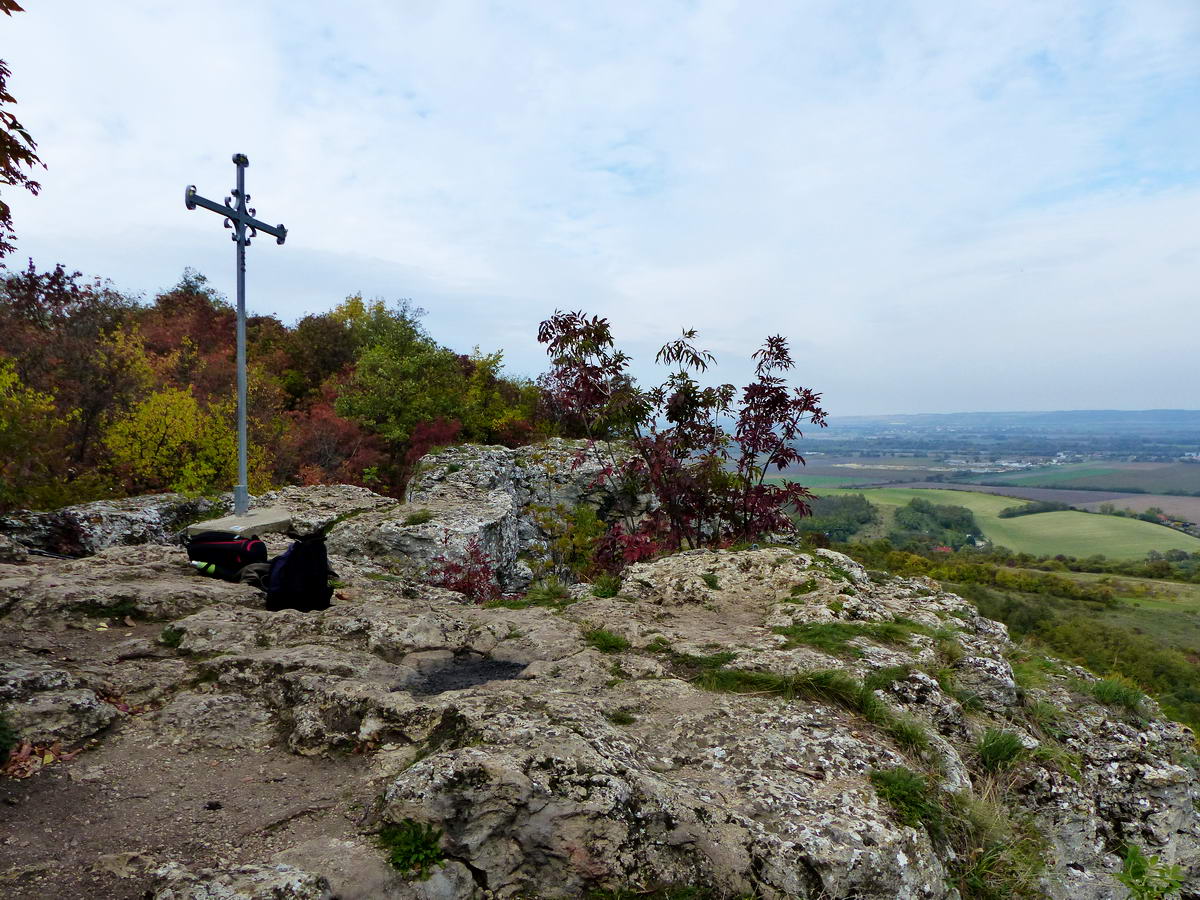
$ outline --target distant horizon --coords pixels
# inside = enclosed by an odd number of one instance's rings
[[[854,413],[850,414],[830,413],[828,419],[879,419],[893,417],[936,416],[993,415],[1046,415],[1068,413],[1195,413],[1200,414],[1200,408],[1155,407],[1133,408],[1115,407],[1093,408],[1082,407],[1069,409],[1058,408],[1041,410],[1035,409],[1001,409],[991,410],[977,409],[946,412],[893,412],[872,414],[868,413]]]

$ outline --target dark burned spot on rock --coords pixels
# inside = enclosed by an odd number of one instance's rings
[[[408,686],[408,690],[415,695],[427,696],[471,687],[490,682],[517,679],[525,668],[525,664],[499,660],[481,654],[468,652],[434,660],[423,660],[418,667],[418,675]]]

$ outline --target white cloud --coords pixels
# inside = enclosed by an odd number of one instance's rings
[[[288,245],[259,242],[250,251],[251,306],[290,318],[331,306],[351,291],[411,299],[430,310],[430,330],[455,347],[504,347],[517,371],[537,372],[536,322],[558,306],[601,312],[641,356],[688,324],[728,360],[722,377],[744,376],[746,356],[768,331],[789,334],[803,359],[802,375],[838,413],[994,408],[1196,406],[1191,344],[1198,320],[1200,167],[1188,154],[1200,138],[1200,10],[1188,0],[1111,4],[948,4],[629,3],[579,7],[526,3],[499,8],[465,3],[287,3],[124,4],[46,3],[1,24],[21,113],[49,163],[43,196],[13,202],[23,251],[111,277],[122,287],[153,292],[195,264],[220,284],[231,281],[232,250],[211,213],[183,211],[183,184],[218,198],[232,185],[231,152],[250,155],[249,188],[263,217],[289,225]]]

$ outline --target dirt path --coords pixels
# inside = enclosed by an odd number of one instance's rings
[[[194,868],[271,860],[286,849],[306,842],[363,841],[358,824],[376,796],[364,758],[352,755],[329,759],[302,757],[277,748],[224,749],[162,731],[154,724],[154,707],[123,716],[72,760],[54,762],[25,779],[0,778],[0,895],[13,900],[65,898],[141,898],[149,895],[152,869],[174,859]],[[11,632],[0,638],[0,657],[18,651],[33,652],[63,668],[121,675],[120,668],[139,664],[137,659],[110,663],[118,646],[133,638],[156,637],[162,626],[141,624],[133,628],[71,629],[55,634]]]

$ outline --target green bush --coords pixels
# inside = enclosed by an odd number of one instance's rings
[[[981,768],[988,772],[998,772],[1010,767],[1027,753],[1019,737],[1015,733],[989,727],[975,745]]]
[[[399,823],[386,825],[380,830],[379,838],[392,866],[409,877],[424,880],[432,875],[433,869],[444,862],[444,855],[439,844],[443,833],[441,829],[430,824],[417,822],[411,819],[405,819]]]
[[[719,589],[719,581],[716,573],[704,573],[701,577],[707,587],[713,590]]]
[[[170,648],[178,648],[182,642],[185,632],[172,626],[166,626],[159,635],[159,642]]]
[[[1158,856],[1146,857],[1139,847],[1131,844],[1126,847],[1122,871],[1112,876],[1129,890],[1132,900],[1162,900],[1180,892],[1183,884],[1183,869],[1177,865],[1169,865],[1160,861]]]
[[[604,629],[593,629],[584,633],[583,637],[587,644],[604,653],[614,653],[628,650],[631,646],[628,640],[622,636]]]

